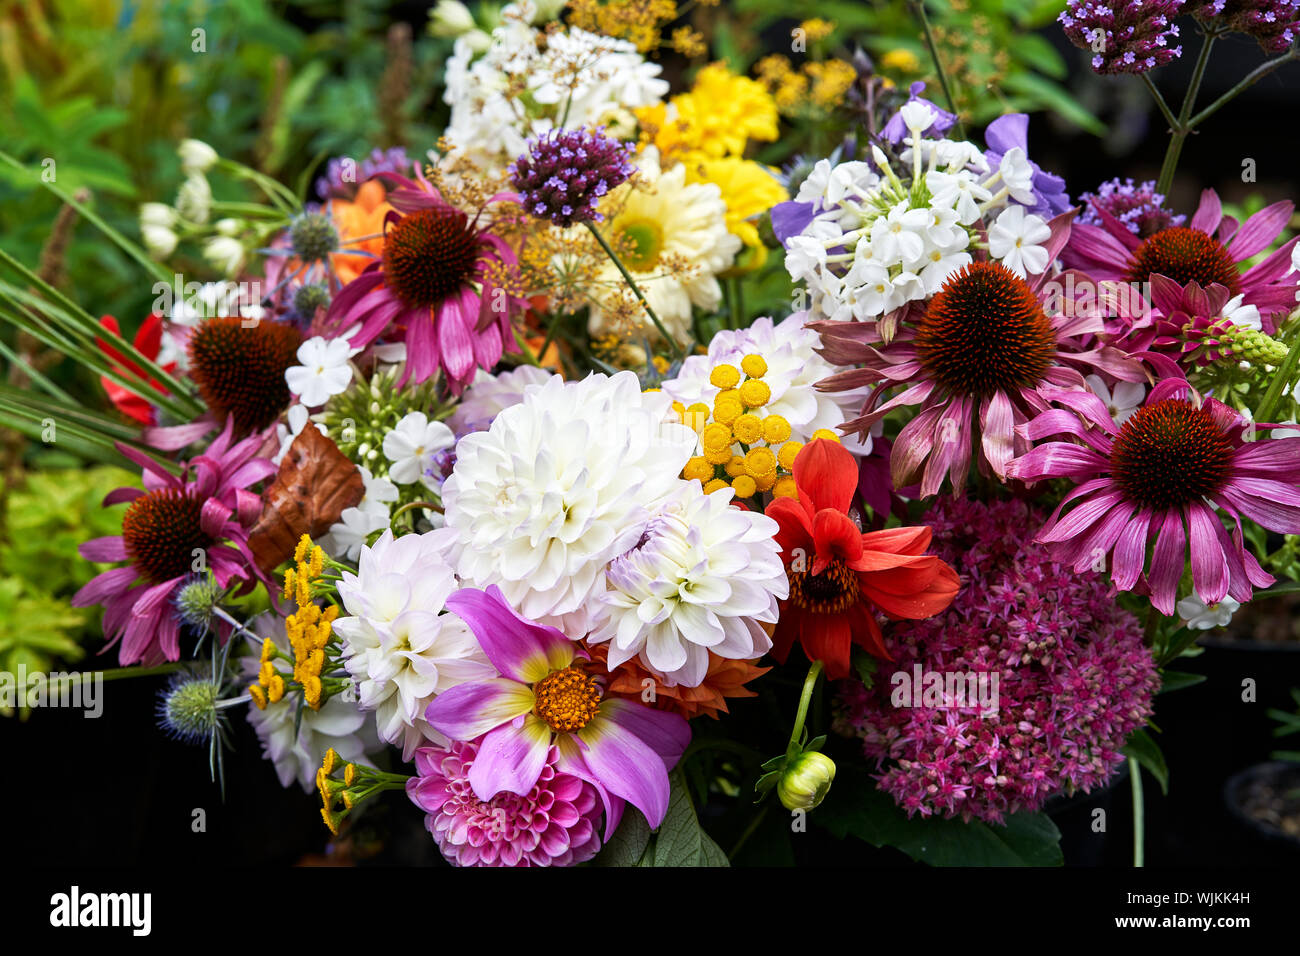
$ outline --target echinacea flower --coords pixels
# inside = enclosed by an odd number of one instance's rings
[[[947,477],[957,495],[965,488],[972,451],[978,451],[981,470],[1004,480],[1007,462],[1029,446],[1016,427],[1048,407],[1048,394],[1067,388],[1086,390],[1082,372],[1104,371],[1114,379],[1143,382],[1147,376],[1137,360],[1111,347],[1086,348],[1087,337],[1104,330],[1103,320],[1092,312],[1067,308],[1050,317],[1044,312],[1043,275],[1029,283],[998,262],[975,262],[949,277],[915,322],[904,322],[891,342],[883,342],[875,323],[831,322],[816,324],[823,337],[822,355],[835,364],[862,366],[838,373],[818,384],[830,392],[875,384],[860,416],[842,426],[847,434],[864,434],[893,409],[919,405],[918,413],[902,428],[893,444],[890,465],[895,489],[919,483],[922,498],[937,493]],[[1049,245],[1048,259],[1065,238],[1057,221]],[[972,430],[978,424],[979,448],[973,449]],[[904,390],[886,400],[887,394],[898,385]]]
[[[1202,194],[1200,203],[1188,226],[1169,226],[1142,239],[1098,204],[1093,207],[1102,224],[1098,226],[1075,224],[1060,255],[1066,266],[1084,271],[1094,280],[1146,284],[1156,275],[1162,275],[1184,286],[1194,281],[1204,290],[1216,283],[1226,288],[1231,296],[1241,295],[1243,303],[1257,307],[1266,333],[1275,333],[1279,315],[1295,307],[1297,278],[1287,278],[1292,250],[1300,239],[1292,239],[1242,274],[1239,265],[1262,251],[1277,239],[1289,221],[1295,205],[1284,200],[1262,209],[1239,226],[1234,219],[1224,216],[1218,195],[1208,188]]]
[[[802,448],[792,466],[799,497],[774,499],[765,512],[780,525],[776,535],[790,582],[789,600],[782,601],[774,639],[773,656],[784,663],[794,642],[800,643],[809,660],[822,660],[831,679],[849,676],[851,647],[856,644],[878,657],[888,657],[876,612],[894,620],[926,618],[947,609],[958,589],[957,576],[947,564],[926,551],[932,537],[929,527],[907,527],[864,533],[848,515],[858,481],[857,461],[838,442],[818,438]]]
[[[345,571],[337,589],[348,615],[335,619],[332,630],[343,639],[343,664],[358,687],[360,708],[375,711],[378,733],[384,741],[401,745],[406,760],[425,742],[447,743],[446,739],[425,721],[425,709],[436,696],[464,682],[490,677],[494,671],[463,621],[454,615],[442,613],[457,582],[443,555],[445,536],[437,531],[396,537],[387,529],[372,546],[360,548],[357,573]]]
[[[1274,581],[1243,544],[1242,516],[1277,533],[1300,534],[1300,438],[1274,438],[1245,442],[1249,421],[1216,399],[1198,396],[1184,379],[1166,379],[1155,386],[1142,407],[1118,427],[1093,393],[1061,393],[1053,397],[1069,408],[1047,411],[1020,429],[1033,440],[1064,434],[1083,441],[1053,441],[1040,445],[1007,466],[1009,476],[1031,482],[1066,476],[1078,484],[1063,500],[1039,534],[1055,559],[1081,570],[1107,561],[1115,587],[1125,592],[1142,586],[1160,613],[1172,616],[1190,545],[1193,585],[1202,601],[1212,606],[1228,595],[1241,603],[1250,600],[1253,586],[1266,587]],[[1237,525],[1231,535],[1220,521],[1222,513]],[[1147,569],[1147,545],[1155,545]]]
[[[477,368],[491,369],[513,341],[511,318],[525,303],[501,285],[507,271],[515,266],[516,256],[507,243],[492,231],[492,223],[480,212],[472,218],[420,183],[390,173],[384,177],[402,185],[388,196],[395,209],[385,216],[382,254],[334,298],[324,324],[332,331],[360,326],[347,337],[354,348],[364,348],[383,336],[394,337],[400,332],[407,349],[406,378],[419,384],[441,371],[452,391],[458,394],[470,383]]]
[[[74,606],[104,605],[103,629],[111,646],[120,640],[119,661],[124,666],[139,662],[147,666],[180,659],[179,622],[173,603],[176,591],[197,569],[207,568],[222,589],[235,579],[247,579],[255,564],[247,545],[248,530],[261,513],[261,499],[246,489],[275,472],[273,463],[255,456],[264,439],[259,433],[232,445],[233,421],[228,419],[224,429],[202,455],[182,464],[179,476],[172,474],[147,455],[119,443],[118,451],[144,468],[144,491],[126,486],[107,495],[105,505],[130,502],[123,519],[122,534],[85,541],[78,550],[83,558],[97,562],[127,561],[127,565],[102,572],[79,590],[72,600]]]
[[[467,779],[475,795],[486,802],[503,791],[525,796],[535,787],[555,750],[555,769],[591,783],[599,793],[606,810],[606,839],[618,825],[624,800],[639,808],[652,828],[660,826],[666,813],[669,795],[668,772],[681,757],[690,738],[689,726],[683,718],[619,698],[604,698],[602,686],[578,656],[579,645],[556,629],[521,618],[506,602],[499,589],[491,586],[486,592],[465,588],[448,598],[446,607],[466,621],[501,677],[462,684],[436,696],[426,711],[428,723],[451,739],[466,742],[483,738]]]
[[[456,866],[570,866],[589,861],[601,847],[599,824],[604,810],[597,790],[590,782],[558,768],[558,750],[552,746],[533,786],[524,795],[502,790],[487,801],[478,797],[469,779],[483,746],[473,742],[452,742],[447,747],[423,746],[415,752],[416,775],[408,779],[406,789],[411,801],[426,812],[425,824],[446,860]]]
[[[204,320],[189,334],[187,348],[190,375],[198,386],[200,396],[217,421],[228,417],[238,437],[261,431],[272,425],[289,405],[291,396],[285,373],[293,364],[302,340],[301,333],[292,325],[267,319],[249,319],[242,316],[216,316]]]

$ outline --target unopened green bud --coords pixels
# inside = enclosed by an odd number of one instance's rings
[[[783,806],[790,810],[811,810],[819,805],[830,790],[836,771],[835,765],[829,757],[819,752],[809,751],[801,754],[788,765],[777,784],[777,794]]]
[[[1229,346],[1231,358],[1239,361],[1243,360],[1255,365],[1281,366],[1289,352],[1288,347],[1260,330],[1242,326],[1232,326],[1222,334],[1222,338],[1225,344]]]

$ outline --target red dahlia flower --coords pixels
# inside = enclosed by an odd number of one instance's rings
[[[111,402],[122,414],[146,426],[155,424],[155,409],[149,401],[124,387],[106,376],[101,376],[101,382]],[[133,340],[134,347],[149,360],[156,361],[161,349],[163,321],[159,315],[151,314],[142,323]],[[156,380],[146,377],[142,369],[128,360],[117,350],[101,339],[97,339],[97,344],[106,357],[114,363],[116,370],[122,377],[144,379],[149,387],[165,395],[166,391]],[[100,318],[100,325],[115,335],[120,335],[120,327],[114,316],[106,315]],[[165,372],[171,373],[175,371],[175,362],[161,366]]]
[[[779,620],[773,635],[773,655],[783,663],[796,640],[811,660],[822,659],[830,679],[849,677],[851,645],[858,644],[879,658],[890,659],[875,612],[892,619],[923,619],[944,611],[954,599],[959,587],[957,574],[938,557],[924,553],[932,537],[929,527],[905,527],[865,533],[847,516],[859,478],[856,460],[841,444],[820,438],[801,449],[792,466],[799,498],[777,498],[765,512],[781,526],[776,535],[790,582],[790,597],[781,603]]]

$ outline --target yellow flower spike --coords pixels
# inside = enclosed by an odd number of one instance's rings
[[[262,645],[260,660],[263,664],[274,659],[277,653],[277,649],[273,641],[264,639]]]
[[[325,775],[331,775],[341,759],[333,747],[327,749],[323,759],[322,768]]]
[[[761,355],[755,354],[747,354],[742,360],[741,367],[745,374],[751,378],[760,378],[765,375],[768,369],[767,363]]]
[[[715,478],[709,482],[704,487],[704,491],[711,494],[713,492],[721,489],[730,487],[729,483],[722,479]]]
[[[764,439],[770,444],[778,444],[786,441],[790,438],[792,431],[791,427],[787,419],[780,415],[772,414],[764,418],[762,422],[763,434]]]
[[[726,473],[729,477],[734,478],[744,474],[744,460],[743,456],[737,455],[733,455],[724,467]]]
[[[731,485],[735,492],[737,498],[748,498],[753,496],[757,489],[757,485],[754,479],[748,475],[740,475],[732,480]]]
[[[304,697],[308,705],[314,710],[319,710],[321,706],[322,685],[319,677],[314,675],[309,675],[304,678],[302,682],[304,693]]]
[[[310,606],[311,602],[310,589],[310,582],[306,575],[300,573],[297,577],[296,583],[297,587],[296,600],[297,604],[301,607]]]
[[[679,401],[673,401],[672,405],[672,409],[677,415],[680,422],[685,423],[686,407]]]
[[[344,782],[347,787],[352,787],[356,783],[359,773],[357,766],[353,763],[348,763],[345,768],[344,777]]]
[[[268,661],[264,661],[260,667],[258,675],[258,682],[265,687],[270,687],[271,679],[275,672],[272,663]]]
[[[341,610],[338,605],[331,604],[327,606],[321,616],[321,620],[326,623],[331,623],[337,619]]]
[[[322,817],[326,825],[332,834],[336,836],[338,835],[338,828],[328,809],[323,807],[321,810]]]
[[[771,491],[775,497],[786,497],[798,500],[798,494],[796,484],[793,478],[786,476],[777,479]]]
[[[794,460],[803,446],[802,442],[796,440],[792,441],[788,441],[782,445],[778,453],[778,464],[787,471],[791,471]]]
[[[267,696],[269,701],[274,703],[282,699],[285,691],[285,682],[280,674],[274,673],[267,684]]]
[[[257,684],[253,684],[248,687],[248,692],[254,704],[261,710],[265,710],[267,703],[267,698],[261,686]]]
[[[310,571],[310,576],[314,579],[320,577],[323,571],[324,563],[324,552],[318,545],[311,550]]]
[[[745,406],[752,408],[762,407],[771,399],[771,389],[766,383],[758,379],[749,379],[740,386],[740,397]]]
[[[713,412],[714,421],[730,426],[744,411],[744,407],[738,396],[729,395],[727,396],[719,395],[715,401]]]
[[[777,479],[775,472],[771,474],[755,479],[757,491],[766,492],[773,488]]]
[[[841,443],[841,436],[831,429],[823,428],[815,431],[812,436],[813,439],[823,439],[833,441],[837,443]]]
[[[714,475],[714,468],[709,464],[703,456],[693,456],[687,463],[682,472],[683,477],[688,480],[707,481]]]
[[[730,364],[722,363],[713,368],[710,374],[710,383],[721,389],[727,389],[736,386],[740,379],[739,371]]]
[[[704,455],[705,460],[712,466],[724,465],[729,461],[732,456],[731,445],[715,449],[706,449]]]
[[[762,435],[764,431],[763,420],[751,413],[745,413],[738,417],[732,426],[736,439],[742,443],[747,445],[755,443]]]
[[[296,564],[300,564],[304,562],[309,551],[312,546],[312,542],[309,534],[303,534],[300,538],[294,553],[294,560]]]
[[[307,625],[314,625],[321,620],[321,611],[320,607],[312,603],[305,603],[303,607],[299,610],[300,619]]]
[[[730,448],[734,441],[731,428],[726,424],[718,422],[711,422],[700,433],[701,443],[706,453]]]
[[[288,600],[295,592],[295,574],[294,569],[290,568],[285,571],[284,578],[284,584],[282,594],[282,600]]]
[[[771,450],[765,447],[753,448],[746,454],[744,465],[746,474],[758,481],[767,478],[775,478],[777,463],[776,457]]]
[[[311,651],[309,659],[309,664],[310,672],[317,675],[321,673],[324,663],[324,651],[318,648]]]
[[[341,795],[343,804],[348,811],[352,810],[354,806],[354,800],[349,790],[344,790]]]
[[[688,407],[685,412],[684,423],[698,433],[705,427],[709,417],[709,410],[708,406],[701,402],[697,402]]]

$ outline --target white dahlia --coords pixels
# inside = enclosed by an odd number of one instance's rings
[[[658,150],[649,146],[635,159],[639,181],[626,183],[613,191],[600,207],[611,220],[604,231],[615,240],[621,239],[632,250],[621,258],[649,303],[670,334],[679,341],[688,341],[693,305],[709,310],[719,307],[722,297],[717,275],[731,266],[743,242],[726,228],[727,208],[716,183],[686,183],[686,167],[680,163],[661,171]],[[597,299],[590,308],[589,329],[593,335],[625,331],[611,328],[608,314]],[[595,283],[598,288],[626,287],[614,263],[605,261]],[[656,331],[647,319],[642,332],[653,336]]]
[[[612,669],[635,656],[669,685],[699,686],[709,667],[709,650],[722,658],[748,660],[763,656],[773,645],[760,624],[777,622],[778,602],[788,596],[788,582],[775,537],[777,522],[759,513],[732,507],[730,489],[706,495],[698,482],[684,481],[648,524],[635,545],[610,563],[606,576],[608,590],[598,599],[596,627],[586,639],[592,643],[610,642],[608,666]]]
[[[768,365],[762,379],[772,391],[768,404],[753,412],[761,417],[780,414],[791,425],[791,438],[806,443],[815,431],[822,428],[834,429],[846,421],[858,417],[868,391],[864,389],[841,392],[822,392],[813,387],[816,382],[840,370],[814,351],[820,343],[820,334],[804,326],[810,315],[800,311],[775,324],[771,318],[762,317],[745,329],[720,331],[713,337],[706,356],[694,355],[685,359],[677,376],[662,383],[664,392],[687,407],[699,401],[711,407],[720,389],[710,383],[710,373],[718,364],[730,364],[739,370],[744,355],[759,354]],[[843,442],[849,450],[859,455],[870,454],[871,440],[869,436],[862,442],[846,437]]]
[[[357,574],[345,571],[337,589],[349,616],[337,618],[332,628],[343,640],[344,665],[357,686],[361,709],[375,711],[379,735],[384,741],[401,744],[406,761],[426,739],[445,746],[447,739],[427,724],[424,714],[429,702],[438,694],[463,682],[490,679],[496,673],[466,624],[456,615],[443,612],[446,598],[456,589],[456,580],[443,555],[447,539],[445,530],[395,537],[389,529],[371,546],[361,548]]]
[[[501,411],[522,401],[525,391],[529,386],[545,384],[551,377],[551,373],[532,365],[522,365],[512,370],[493,375],[479,368],[475,377],[447,421],[454,434],[462,435],[472,431],[486,429]]]
[[[679,483],[679,474],[695,447],[696,434],[671,420],[670,399],[661,392],[642,393],[635,373],[621,372],[611,377],[599,373],[574,383],[553,376],[545,385],[527,388],[522,402],[499,413],[488,430],[467,435],[457,444],[455,468],[441,489],[447,530],[455,535],[451,549],[452,561],[464,582],[478,588],[497,583],[508,601],[526,617],[585,633],[589,600],[605,590],[605,565],[635,544],[651,515]]]

